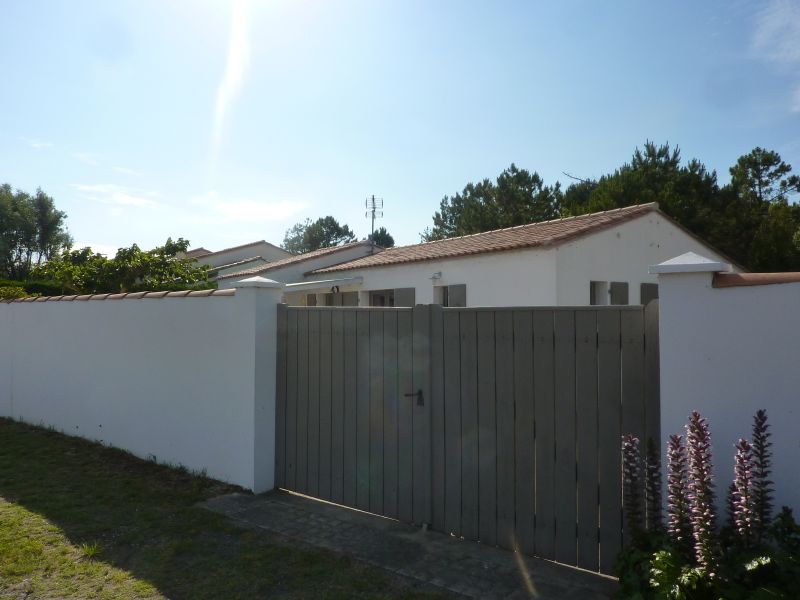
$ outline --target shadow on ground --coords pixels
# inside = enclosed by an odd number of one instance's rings
[[[266,535],[274,533],[305,543],[332,550],[426,584],[433,584],[456,594],[475,598],[496,599],[520,599],[535,597],[541,600],[600,600],[613,594],[617,586],[615,580],[548,561],[520,555],[502,549],[462,540],[440,533],[422,530],[407,524],[281,491],[256,496],[237,494],[224,495],[203,503],[208,509],[227,516],[234,521],[261,531]]]
[[[394,575],[348,557],[259,530],[243,529],[222,515],[199,508],[196,504],[220,495],[236,492],[237,488],[133,457],[127,453],[0,418],[0,596],[65,597],[103,597],[116,598],[165,597],[174,598],[257,598],[261,597],[392,598],[442,597],[437,591],[414,580]],[[130,573],[133,579],[115,569]]]

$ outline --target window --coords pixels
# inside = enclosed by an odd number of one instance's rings
[[[434,286],[434,302],[445,307],[466,307],[466,284],[457,284],[448,286]]]
[[[316,294],[307,294],[306,297],[306,306],[312,307],[313,306],[317,306],[317,298]]]
[[[386,307],[390,307],[394,306],[394,290],[376,290],[370,292],[370,306]]]
[[[650,283],[642,283],[640,287],[640,302],[642,305],[646,305],[653,300],[658,299],[659,295],[658,284]]]
[[[590,305],[598,305],[600,306],[608,304],[608,283],[603,281],[590,281]]]
[[[369,291],[369,306],[398,307],[413,307],[415,303],[415,288],[397,288],[395,289]]]
[[[331,293],[326,293],[324,296],[325,306],[358,306],[358,292],[335,292]]]
[[[628,282],[610,282],[610,305],[629,305]]]

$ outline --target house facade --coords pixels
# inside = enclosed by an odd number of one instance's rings
[[[649,266],[690,251],[706,255],[722,262],[732,262],[678,224],[651,203],[443,240],[383,250],[375,248],[359,257],[345,260],[343,255],[324,257],[332,264],[312,268],[313,261],[296,262],[293,273],[278,273],[285,284],[285,301],[292,305],[409,306],[432,303],[448,306],[572,306],[646,303],[658,296],[656,275],[648,272]],[[272,278],[267,264],[265,269],[229,274],[219,280],[220,286],[231,287],[233,281],[257,274]]]

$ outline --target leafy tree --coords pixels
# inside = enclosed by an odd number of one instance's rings
[[[169,238],[164,245],[145,252],[135,244],[127,248],[120,248],[114,258],[110,259],[87,248],[64,252],[60,257],[53,259],[34,269],[32,275],[39,278],[52,280],[61,283],[64,293],[109,293],[198,289],[214,287],[208,280],[208,265],[198,266],[192,258],[178,258],[178,254],[188,251],[189,242],[181,237],[176,242]]]
[[[282,247],[289,252],[300,254],[324,248],[337,246],[355,241],[355,236],[347,225],[341,225],[333,216],[326,216],[313,222],[309,219],[302,223],[297,223],[286,232]]]
[[[671,148],[669,144],[657,145],[648,141],[641,150],[637,148],[630,162],[596,181],[584,181],[569,186],[562,196],[561,214],[579,214],[655,201],[668,214],[688,229],[750,269],[767,271],[800,269],[800,209],[790,202],[790,195],[800,190],[800,179],[791,173],[791,166],[782,161],[778,153],[758,148],[741,157],[730,170],[732,182],[720,187],[715,172],[709,170],[696,158],[682,164],[679,148]]]
[[[783,161],[777,152],[765,150],[757,146],[749,153],[739,158],[735,166],[730,169],[732,179],[730,184],[740,197],[751,203],[761,205],[777,201],[787,201],[789,194],[800,192],[800,177],[796,175],[791,175],[792,167]]]
[[[383,225],[368,237],[374,243],[384,248],[390,248],[394,247],[395,243],[394,239],[389,233]]]
[[[470,183],[459,193],[443,198],[433,218],[433,227],[425,230],[421,235],[424,242],[471,234],[501,228],[552,219],[559,217],[560,185],[546,186],[539,175],[517,167],[512,163],[510,167],[503,171],[494,182],[486,178],[476,184]]]
[[[19,190],[14,191],[9,184],[2,184],[0,188],[0,276],[15,280],[26,279],[32,268],[71,247],[72,240],[65,228],[66,213],[56,210],[53,199],[38,188],[34,196]]]

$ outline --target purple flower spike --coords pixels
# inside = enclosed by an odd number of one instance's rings
[[[689,511],[687,462],[686,449],[680,435],[670,435],[668,443],[667,456],[667,530],[675,545],[688,555],[691,550],[691,540],[692,532]]]
[[[713,578],[716,570],[716,517],[713,486],[711,440],[707,421],[696,411],[692,411],[687,428],[687,437],[689,472],[689,495],[690,515],[693,533],[695,555],[699,568]]]
[[[749,546],[754,539],[756,520],[754,510],[753,485],[753,454],[751,444],[745,439],[740,439],[735,445],[736,449],[735,462],[735,475],[734,484],[735,488],[734,499],[734,518],[735,526],[745,546]]]

